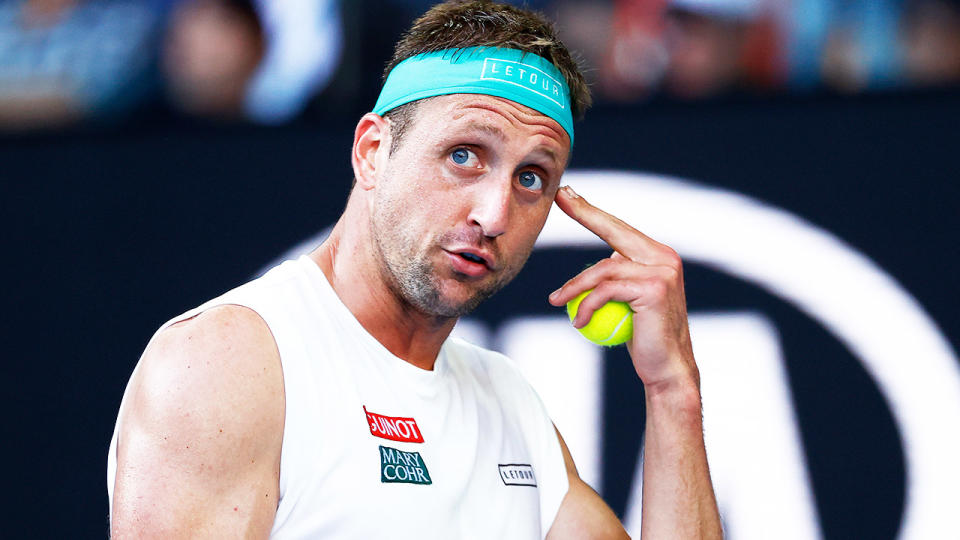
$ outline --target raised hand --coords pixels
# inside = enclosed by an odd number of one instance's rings
[[[633,337],[628,343],[628,349],[638,375],[648,389],[664,385],[691,383],[698,385],[698,371],[694,361],[688,328],[681,259],[673,249],[650,238],[619,219],[592,205],[573,191],[568,185],[557,191],[556,204],[568,215],[606,242],[615,251],[611,256],[584,270],[550,295],[549,300],[553,305],[561,306],[584,291],[594,289],[580,304],[574,326],[579,328],[587,324],[594,311],[610,300],[627,302],[635,313],[633,321]]]
[[[723,536],[719,514],[711,483],[703,437],[698,370],[694,360],[688,326],[681,260],[673,249],[652,239],[615,217],[591,205],[567,186],[557,191],[556,204],[568,215],[608,243],[615,250],[612,255],[580,273],[550,295],[550,302],[558,307],[587,289],[595,289],[581,302],[574,326],[583,327],[598,307],[611,300],[627,302],[633,310],[633,336],[628,345],[634,366],[645,387],[646,415],[641,530],[641,538],[717,539]]]

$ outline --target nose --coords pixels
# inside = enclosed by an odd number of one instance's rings
[[[496,179],[490,178],[490,181],[477,183],[473,197],[473,204],[468,219],[471,225],[477,225],[486,237],[495,238],[506,232],[509,221],[513,191],[512,178],[508,176],[505,180],[501,174]]]

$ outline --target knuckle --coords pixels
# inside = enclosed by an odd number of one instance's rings
[[[618,265],[617,261],[610,258],[605,258],[595,264],[594,267],[599,271],[603,273],[607,273]]]
[[[682,259],[679,254],[676,250],[668,246],[663,246],[663,254],[665,261],[666,265],[676,269],[682,268]]]
[[[663,275],[663,279],[671,283],[677,283],[680,281],[681,273],[681,268],[669,265],[664,267],[662,271]]]

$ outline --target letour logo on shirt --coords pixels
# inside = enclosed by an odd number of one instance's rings
[[[421,455],[417,452],[407,452],[381,445],[379,448],[381,460],[381,483],[408,483],[424,485],[433,484],[429,473]]]
[[[505,485],[511,486],[526,486],[537,487],[536,479],[532,466],[528,464],[499,464],[498,467],[501,479]]]
[[[363,407],[371,434],[376,437],[400,442],[419,443],[423,443],[424,440],[415,419],[410,417],[390,417],[367,411],[366,406]]]

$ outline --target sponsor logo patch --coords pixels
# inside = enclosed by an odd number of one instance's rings
[[[499,464],[498,466],[501,479],[505,485],[512,486],[526,486],[537,487],[536,480],[532,466],[528,464]]]
[[[423,443],[424,440],[420,431],[414,418],[406,417],[390,417],[367,411],[365,405],[363,408],[366,416],[370,432],[373,436],[394,441],[414,443]]]
[[[406,483],[426,485],[433,484],[429,473],[421,455],[417,452],[407,452],[379,445],[381,461],[381,483]]]

